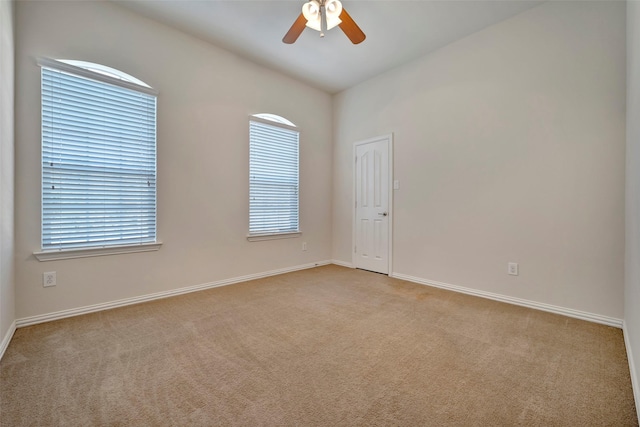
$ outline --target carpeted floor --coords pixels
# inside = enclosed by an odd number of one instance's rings
[[[5,426],[226,426],[593,426],[633,426],[637,421],[622,333],[619,329],[392,279],[382,275],[334,266],[322,267],[19,329],[0,363],[0,425]]]

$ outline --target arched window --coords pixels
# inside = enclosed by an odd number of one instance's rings
[[[120,80],[136,84],[150,89],[150,86],[138,79],[128,74],[110,67],[99,64],[84,61],[74,60],[62,60],[57,60],[63,63],[96,73],[111,77]]]
[[[249,163],[250,177],[249,240],[257,240],[264,238],[294,237],[300,234],[299,223],[299,131],[291,121],[273,114],[264,113],[250,116],[250,156]]]
[[[252,117],[261,119],[266,120],[272,122],[283,124],[292,127],[297,127],[292,122],[285,118],[274,114],[266,113],[260,113],[252,116]]]
[[[156,112],[157,92],[141,81],[120,71],[102,65],[79,61],[40,59],[42,82],[42,252],[38,254],[47,259],[66,256],[60,255],[47,256],[46,252],[123,246],[156,244]]]

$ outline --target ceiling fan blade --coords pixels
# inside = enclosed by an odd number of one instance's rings
[[[351,41],[354,44],[358,44],[365,40],[366,36],[363,32],[351,17],[344,8],[343,8],[341,13],[339,17],[342,22],[339,26],[345,34]]]
[[[307,20],[302,13],[301,13],[284,37],[282,41],[287,44],[293,44],[297,39],[300,35],[306,26]]]

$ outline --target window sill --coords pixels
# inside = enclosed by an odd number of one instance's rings
[[[247,240],[251,242],[258,241],[271,240],[280,239],[295,238],[301,236],[302,232],[298,231],[299,232],[276,233],[266,234],[262,234],[248,235]]]
[[[40,262],[67,259],[93,257],[129,253],[156,251],[160,249],[162,242],[157,242],[134,245],[128,245],[104,247],[57,250],[51,250],[32,253],[37,258]]]

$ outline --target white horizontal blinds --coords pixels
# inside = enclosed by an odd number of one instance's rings
[[[42,246],[44,250],[135,244],[154,242],[156,238],[156,96],[46,67],[42,67]]]
[[[251,120],[250,125],[250,220],[249,229],[250,235],[276,233],[299,232],[299,204],[298,200],[299,178],[299,132],[274,123],[273,125]]]

